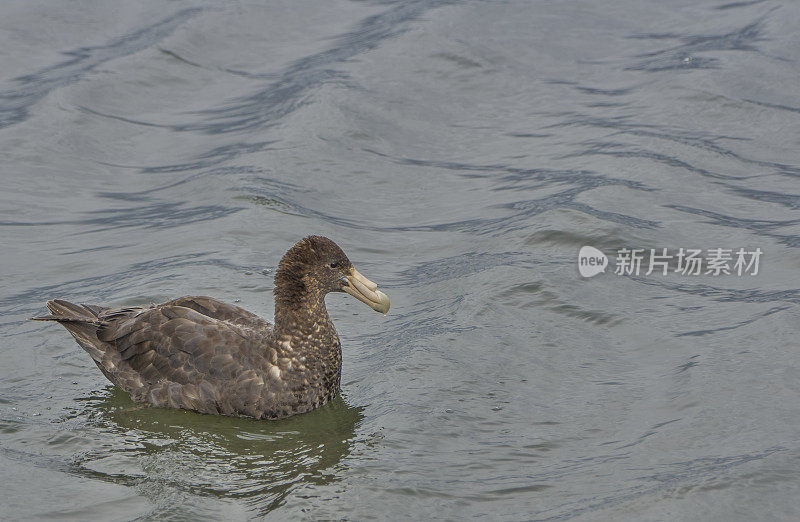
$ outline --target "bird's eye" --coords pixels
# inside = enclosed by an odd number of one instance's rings
[[[329,265],[330,268],[334,269],[339,267],[340,265],[340,263],[336,262],[331,262]]]

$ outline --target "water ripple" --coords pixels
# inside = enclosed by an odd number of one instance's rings
[[[679,36],[672,34],[646,34],[634,35],[629,38],[644,39],[673,39],[678,38],[684,42],[679,45],[638,55],[647,58],[627,68],[629,70],[641,70],[655,72],[685,69],[702,69],[717,68],[719,60],[715,58],[697,57],[697,53],[712,51],[735,51],[760,52],[755,44],[766,39],[763,35],[765,16],[757,20],[731,32],[716,35],[703,35]]]
[[[0,298],[0,316],[18,313],[32,313],[39,309],[45,301],[55,296],[68,299],[86,299],[87,289],[91,289],[92,299],[104,300],[112,297],[122,291],[135,289],[145,285],[178,277],[179,271],[198,266],[214,266],[239,272],[260,270],[261,266],[247,266],[237,265],[224,258],[209,257],[215,252],[198,252],[149,260],[131,264],[115,272],[33,287]]]
[[[336,38],[332,48],[294,61],[284,72],[280,73],[279,78],[262,89],[229,102],[223,107],[205,110],[200,113],[209,117],[208,121],[171,126],[175,131],[199,131],[212,134],[246,131],[266,128],[276,124],[284,118],[310,102],[310,92],[324,84],[335,83],[354,89],[347,74],[334,68],[358,55],[374,49],[387,39],[396,37],[409,30],[409,23],[420,18],[428,10],[455,3],[451,0],[424,0],[420,1],[398,2],[382,13],[367,17],[358,23],[353,30]]]
[[[88,72],[111,60],[139,52],[166,38],[188,20],[202,12],[201,8],[190,8],[181,10],[157,23],[120,37],[102,46],[85,47],[63,53],[71,58],[63,62],[43,68],[34,73],[14,79],[19,87],[0,93],[0,129],[26,120],[30,108],[54,89],[76,82]]]
[[[159,229],[164,228],[171,228],[216,219],[230,215],[239,211],[243,207],[229,207],[218,205],[209,205],[187,206],[186,202],[175,201],[169,202],[161,201],[123,209],[103,209],[84,212],[94,217],[69,220],[17,221],[0,221],[0,226],[21,227],[55,226],[72,225],[83,225],[88,226],[76,234],[85,234],[109,230],[134,227]],[[108,197],[120,199],[125,199],[119,194],[114,194]]]

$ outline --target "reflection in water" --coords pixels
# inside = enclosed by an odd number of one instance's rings
[[[362,408],[350,406],[340,397],[318,410],[279,421],[259,421],[239,418],[205,415],[179,410],[144,407],[133,403],[122,390],[109,386],[108,391],[85,399],[86,405],[78,417],[88,417],[90,425],[100,430],[104,444],[102,449],[90,452],[77,459],[72,470],[75,474],[136,487],[139,492],[156,506],[155,516],[166,516],[178,509],[184,513],[194,496],[233,500],[244,503],[248,509],[262,515],[281,505],[288,494],[299,484],[323,485],[334,482],[343,467],[342,459],[351,453],[357,427],[363,418]],[[108,448],[109,435],[115,435],[113,446]]]

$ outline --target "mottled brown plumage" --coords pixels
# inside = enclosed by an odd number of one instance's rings
[[[388,309],[388,298],[377,290],[377,286],[356,271],[347,257],[332,240],[318,236],[308,236],[292,247],[281,260],[275,276],[275,325],[237,306],[204,296],[189,296],[149,307],[111,308],[53,300],[46,303],[52,314],[35,319],[60,322],[87,352],[109,380],[129,393],[134,401],[155,406],[181,408],[205,413],[275,419],[309,411],[329,401],[339,390],[341,370],[341,349],[339,340],[323,301],[327,293],[345,291],[385,314]]]

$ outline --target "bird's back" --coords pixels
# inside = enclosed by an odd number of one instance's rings
[[[239,307],[208,297],[189,296],[149,307],[110,308],[94,305],[74,304],[60,299],[47,302],[51,315],[35,319],[56,321],[64,326],[90,355],[100,369],[111,382],[128,392],[134,400],[154,405],[188,409],[206,413],[259,417],[272,416],[269,402],[276,399],[285,387],[285,383],[269,381],[270,369],[278,355],[268,347],[272,331],[270,323]]]

